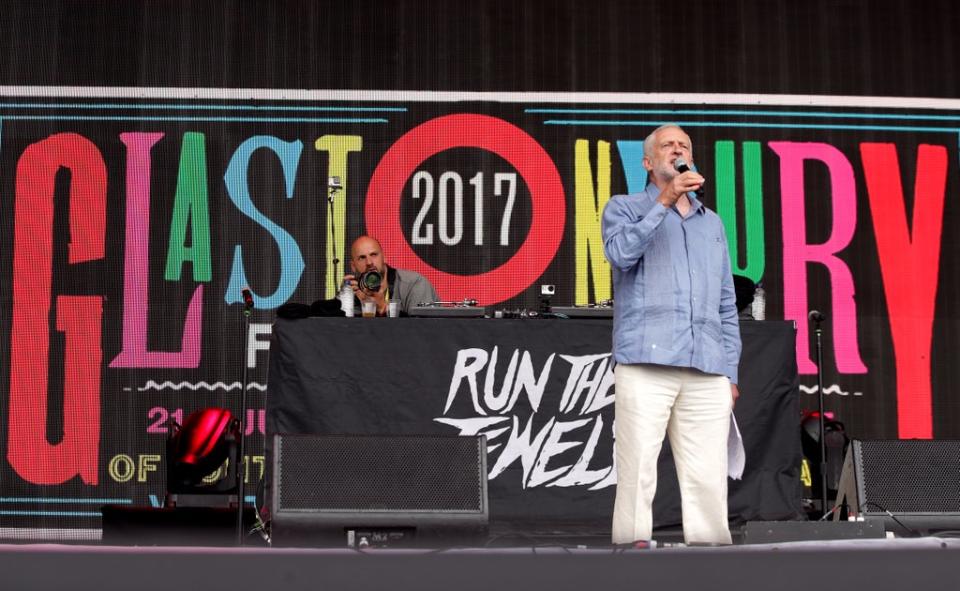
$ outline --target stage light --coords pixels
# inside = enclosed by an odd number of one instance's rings
[[[836,419],[833,412],[824,412],[824,421],[826,452],[827,484],[828,491],[836,493],[845,453],[849,440],[845,432],[844,424]],[[819,412],[814,411],[804,413],[801,423],[801,440],[803,453],[809,464],[813,491],[819,490],[820,476],[819,472],[820,456]]]
[[[240,422],[228,410],[220,408],[205,408],[189,415],[182,426],[172,422],[167,443],[167,505],[183,504],[211,506],[231,505],[235,499],[230,499],[230,493],[236,493],[236,467],[237,445],[240,435]],[[218,470],[228,458],[230,461],[226,476],[208,484],[203,479]]]

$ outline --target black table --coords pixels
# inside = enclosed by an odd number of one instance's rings
[[[612,469],[613,379],[610,363],[611,320],[553,320],[309,318],[277,321],[274,326],[267,399],[267,448],[272,433],[331,434],[488,434],[488,464],[491,519],[610,523],[615,485]],[[741,397],[735,410],[748,456],[743,480],[730,482],[730,520],[791,519],[801,515],[799,402],[794,330],[792,322],[744,322],[741,326],[744,349],[740,369]],[[669,450],[665,444],[654,508],[656,528],[680,523],[679,492]]]

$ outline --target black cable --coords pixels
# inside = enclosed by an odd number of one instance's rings
[[[272,544],[269,528],[269,523],[263,520],[261,514],[262,508],[257,502],[265,492],[265,479],[261,477],[256,489],[254,499],[255,521],[254,525],[248,533],[249,535],[258,531],[262,538],[268,545]]]
[[[902,522],[891,512],[882,506],[874,502],[866,502],[863,506],[864,509],[872,505],[881,511],[885,513],[899,525],[913,536],[917,537],[921,537],[920,533],[907,526]]]
[[[825,521],[840,509],[841,507],[840,505],[836,505],[829,511],[824,513],[822,517],[816,521]]]
[[[492,543],[499,540],[504,539],[517,538],[531,542],[531,546],[536,544],[536,538],[522,533],[510,533],[508,534],[502,534],[490,537],[484,545],[484,547],[489,548]]]
[[[557,548],[562,549],[568,553],[575,549],[582,549],[581,545],[562,544],[552,543],[546,543],[542,542],[542,538],[551,536],[533,536],[521,533],[509,533],[490,537],[484,545],[483,548],[489,548],[491,543],[499,540],[515,538],[529,542],[530,546],[534,553],[539,549]],[[557,537],[567,537],[558,535]]]

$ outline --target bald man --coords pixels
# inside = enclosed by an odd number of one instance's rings
[[[386,316],[389,301],[399,299],[401,313],[408,314],[411,308],[418,306],[424,302],[433,302],[439,299],[434,287],[425,277],[413,271],[392,268],[387,266],[382,247],[377,240],[369,236],[361,236],[352,243],[350,255],[350,265],[352,272],[343,278],[351,285],[357,298],[362,302],[371,299],[377,303],[377,316]],[[360,288],[357,281],[358,275],[370,270],[376,270],[386,279],[381,284],[379,290],[371,293]]]

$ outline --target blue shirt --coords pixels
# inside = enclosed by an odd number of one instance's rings
[[[668,208],[656,201],[660,191],[652,182],[643,193],[613,196],[603,210],[602,227],[605,254],[613,269],[614,311],[613,353],[617,363],[632,364],[642,363],[695,368],[709,374],[725,375],[737,384],[741,344],[730,261],[723,224],[719,217],[690,194],[691,209],[684,219],[675,208]]]

